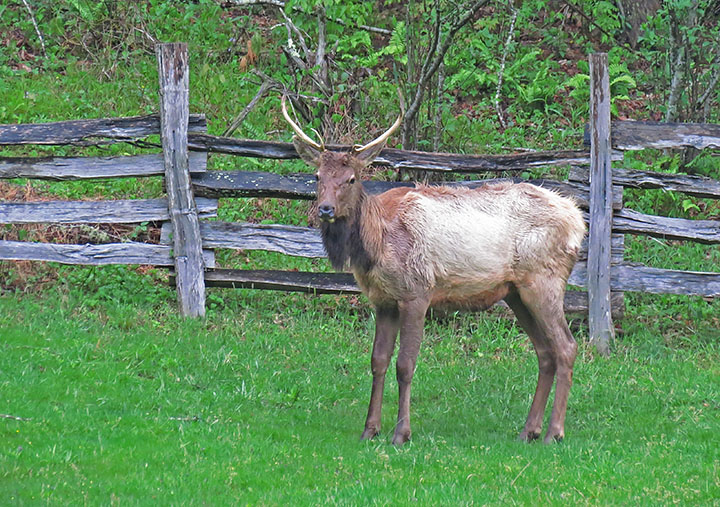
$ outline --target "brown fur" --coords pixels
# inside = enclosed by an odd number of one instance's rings
[[[572,201],[547,190],[530,185],[505,183],[478,188],[417,186],[394,189],[377,196],[367,195],[359,179],[362,168],[369,164],[383,146],[373,148],[373,152],[360,154],[319,151],[296,140],[297,151],[309,163],[318,167],[318,206],[327,211],[322,229],[325,245],[334,267],[351,269],[363,291],[376,308],[376,329],[372,360],[373,386],[363,439],[379,434],[383,384],[398,332],[400,337],[397,371],[400,394],[400,405],[393,443],[402,444],[410,438],[409,408],[411,382],[422,337],[424,317],[430,305],[448,308],[487,308],[503,298],[513,310],[537,350],[540,371],[536,393],[521,439],[532,440],[539,436],[546,403],[553,380],[557,377],[556,396],[545,442],[563,439],[564,419],[577,347],[564,319],[563,302],[566,282],[576,259],[585,228],[580,212]]]

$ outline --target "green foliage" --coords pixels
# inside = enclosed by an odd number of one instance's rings
[[[619,15],[618,8],[615,2],[603,0],[592,1],[585,3],[590,5],[590,17],[597,26],[602,29],[600,37],[602,43],[616,43],[615,36],[622,27],[622,21]]]
[[[507,78],[508,85],[514,86],[515,90],[508,93],[511,98],[515,96],[520,99],[520,104],[531,109],[539,109],[545,114],[553,112],[557,114],[561,112],[558,106],[553,105],[553,99],[559,90],[560,84],[560,77],[551,71],[553,64],[547,60],[536,60],[541,51],[535,50],[521,58],[508,69]],[[523,76],[523,69],[533,69],[530,75]],[[523,83],[524,79],[528,82]]]
[[[407,53],[406,49],[407,29],[405,21],[398,21],[396,25],[394,26],[387,44],[378,51],[372,51],[366,56],[358,58],[358,62],[362,65],[374,67],[378,65],[383,57],[390,57],[396,62],[402,65],[407,65]],[[351,58],[349,55],[343,58]]]
[[[79,14],[81,19],[88,24],[94,23],[100,13],[106,8],[106,4],[103,2],[91,2],[84,0],[69,0],[68,2],[72,8],[74,8]]]
[[[62,286],[69,296],[81,303],[83,307],[94,308],[99,306],[108,307],[115,305],[147,305],[151,308],[175,300],[174,291],[170,288],[165,270],[159,269],[150,269],[141,273],[129,266],[114,266],[86,267],[61,266],[58,269]]]
[[[646,81],[654,86],[660,83],[659,91],[663,92],[663,98],[667,99],[671,89],[670,85],[674,76],[680,76],[682,85],[679,89],[679,114],[675,119],[687,121],[717,121],[717,107],[709,107],[710,102],[717,103],[718,94],[709,88],[720,69],[720,30],[716,2],[709,0],[674,0],[663,2],[656,14],[644,24],[640,42],[643,56],[655,63],[643,77]],[[706,93],[710,93],[711,101],[704,104],[700,100]],[[666,112],[667,102],[660,106],[661,112]]]
[[[630,99],[629,94],[638,85],[628,69],[626,64],[620,62],[621,53],[617,52],[612,52],[609,54],[610,60],[608,67],[608,72],[610,84],[611,102],[611,115],[618,115],[617,101]],[[589,86],[590,80],[588,64],[584,62],[577,66],[584,69],[584,72],[577,73],[573,76],[568,78],[562,83],[562,87],[569,90],[569,95],[575,102],[575,107],[573,109],[573,120],[584,117],[587,118],[589,113],[589,105],[590,93]]]

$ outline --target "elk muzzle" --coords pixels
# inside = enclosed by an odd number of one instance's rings
[[[335,221],[335,210],[334,206],[326,204],[322,204],[324,205],[319,205],[318,210],[318,218],[322,221],[331,223]]]

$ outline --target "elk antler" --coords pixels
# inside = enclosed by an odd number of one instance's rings
[[[288,113],[286,106],[286,95],[283,95],[281,99],[281,104],[282,112],[284,117],[298,137],[304,142],[314,148],[320,151],[325,151],[324,141],[320,137],[320,142],[319,144],[312,139],[306,134],[302,131],[300,127],[291,119]]]
[[[400,114],[394,124],[384,133],[380,136],[374,140],[364,145],[354,145],[352,149],[353,153],[358,154],[368,149],[376,146],[380,144],[385,143],[395,130],[398,128],[402,121],[404,115]]]
[[[362,146],[357,144],[352,147],[352,151],[354,154],[358,154],[370,148],[386,142],[390,136],[400,125],[405,115],[405,103],[403,93],[399,87],[397,91],[399,99],[400,110],[400,114],[395,122],[386,132],[376,139]]]

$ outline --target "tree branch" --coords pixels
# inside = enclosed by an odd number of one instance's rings
[[[438,40],[434,41],[435,46],[432,51],[428,51],[427,57],[418,80],[418,87],[413,100],[405,114],[404,122],[409,123],[413,120],[419,109],[428,82],[433,76],[444,59],[445,55],[451,46],[456,33],[472,19],[480,8],[487,4],[490,0],[479,0],[472,5],[465,13],[462,17],[452,24],[439,49],[437,49]],[[436,29],[439,38],[439,25]],[[437,25],[441,24],[439,18]]]
[[[720,52],[718,52],[715,57],[712,64],[711,63],[711,68],[715,66],[715,70],[705,91],[702,95],[697,102],[697,107],[700,108],[706,109],[706,105],[709,104],[708,100],[713,92],[715,91],[715,88],[720,80]]]
[[[222,135],[224,138],[232,135],[242,123],[247,116],[257,104],[260,99],[269,90],[277,87],[276,83],[267,80],[263,81],[258,91],[251,101],[247,105],[225,130]]]
[[[281,14],[285,21],[285,25],[288,33],[288,47],[294,48],[294,42],[292,39],[292,33],[294,32],[297,36],[300,46],[304,53],[306,62],[309,62],[310,58],[310,52],[305,41],[304,37],[302,33],[287,15],[282,7],[277,9]]]
[[[582,9],[575,5],[569,0],[565,0],[564,3],[573,11],[578,14],[588,22],[588,23],[596,28],[611,40],[612,40],[634,53],[638,52],[628,43],[619,43],[617,35],[613,35],[603,28],[596,22],[587,15]],[[619,10],[623,11],[622,10],[622,5],[619,5]]]
[[[228,0],[232,3],[238,6],[245,6],[266,5],[278,7],[283,8],[285,7],[285,2],[278,0]],[[223,1],[219,3],[224,3]]]
[[[285,2],[280,0],[227,0],[238,6],[248,7],[258,5],[264,5],[285,8]],[[392,34],[391,30],[360,24],[356,25],[352,25],[339,18],[335,18],[331,21],[345,27],[352,26],[373,33],[388,36]],[[303,12],[299,6],[293,4],[293,10],[299,12]],[[225,3],[221,1],[220,3]]]
[[[437,75],[436,100],[435,109],[435,115],[434,120],[435,130],[433,138],[433,151],[438,152],[442,138],[442,130],[440,127],[442,120],[441,102],[444,89],[445,73],[445,65],[441,64],[438,70]]]
[[[286,14],[283,9],[279,8],[279,11],[285,20],[285,24],[288,35],[288,39],[287,46],[283,47],[284,51],[295,66],[301,70],[308,70],[320,63],[320,67],[309,74],[311,78],[321,93],[327,97],[332,96],[332,91],[327,78],[328,72],[327,72],[325,16],[320,14],[318,22],[319,36],[317,53],[312,53],[309,49],[301,32],[293,22]],[[297,36],[305,56],[303,61],[295,46],[292,36],[293,31]]]
[[[326,58],[326,12],[324,6],[320,6],[318,13],[318,44],[315,59],[315,64],[318,68],[319,78],[328,90],[331,88],[328,80],[328,66]]]
[[[46,49],[43,36],[40,30],[33,12],[31,7],[27,1],[28,0],[22,0],[30,16],[33,25],[40,42],[44,58],[47,57]]]
[[[511,2],[510,7],[512,11],[512,17],[508,34],[504,47],[499,71],[498,72],[498,80],[494,102],[496,111],[503,130],[507,128],[502,109],[500,105],[500,97],[503,80],[505,66],[509,47],[513,39],[515,24],[518,16],[519,10],[515,8]]]
[[[668,97],[666,114],[664,120],[666,122],[670,122],[674,121],[676,117],[677,105],[679,98],[679,91],[682,81],[683,67],[685,48],[681,46],[677,46],[677,55],[674,63],[672,66],[673,74],[671,82],[669,99]]]

